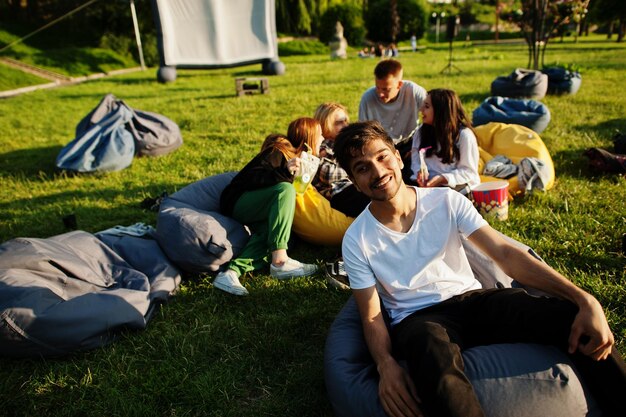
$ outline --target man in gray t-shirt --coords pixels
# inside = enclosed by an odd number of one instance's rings
[[[362,96],[359,107],[359,121],[374,120],[379,121],[393,139],[395,144],[411,139],[418,123],[419,109],[427,95],[426,89],[411,81],[403,80],[403,69],[401,63],[394,59],[387,59],[379,62],[374,70],[375,80],[375,86],[368,89]]]
[[[403,172],[403,177],[408,178],[405,174],[410,174],[410,162],[411,140],[418,126],[419,110],[428,93],[425,89],[411,81],[403,80],[403,69],[401,63],[394,59],[386,59],[379,62],[374,69],[375,81],[375,86],[368,89],[362,96],[359,107],[359,121],[375,120],[381,123],[385,130],[392,138],[396,147],[400,151],[407,172]]]

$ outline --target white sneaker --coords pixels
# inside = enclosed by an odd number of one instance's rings
[[[293,259],[289,258],[283,265],[279,266],[270,265],[270,275],[275,278],[280,279],[286,279],[304,276],[312,275],[317,272],[318,268],[316,265],[310,264],[305,264]]]
[[[218,273],[216,277],[213,282],[214,287],[234,295],[244,296],[249,294],[247,289],[240,284],[239,278],[236,272],[232,269],[228,269],[228,270]]]

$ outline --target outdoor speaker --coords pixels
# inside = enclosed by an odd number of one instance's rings
[[[448,18],[447,25],[446,36],[448,41],[452,41],[458,34],[458,32],[460,24],[460,17],[458,16],[451,16]]]

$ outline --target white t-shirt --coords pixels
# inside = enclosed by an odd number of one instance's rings
[[[448,188],[414,188],[417,194],[416,216],[413,224],[407,233],[396,232],[384,226],[366,209],[354,220],[343,238],[342,253],[351,288],[362,289],[375,286],[389,314],[392,325],[399,323],[402,319],[414,312],[471,290],[481,288],[481,284],[475,279],[462,246],[462,239],[466,238],[479,228],[487,224],[467,198]]]
[[[479,154],[477,140],[472,130],[467,128],[461,129],[457,143],[460,155],[459,159],[450,164],[444,164],[434,153],[424,159],[429,172],[429,179],[439,174],[446,178],[449,187],[453,188],[460,184],[468,184],[470,188],[480,184],[480,177],[478,172]],[[419,156],[419,149],[421,141],[421,129],[418,129],[413,138],[412,152],[411,156],[412,160],[411,165],[412,174],[411,179],[416,180],[421,164]]]
[[[410,140],[409,136],[417,126],[418,120],[418,111],[426,97],[427,93],[425,89],[411,81],[403,80],[403,83],[399,91],[398,96],[392,103],[382,103],[378,97],[376,91],[376,87],[369,88],[362,96],[359,107],[359,121],[374,120],[379,121],[395,143],[406,140]]]

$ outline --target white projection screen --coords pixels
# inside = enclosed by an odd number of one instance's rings
[[[278,60],[276,27],[275,20],[275,0],[152,0],[153,9],[159,43],[161,66],[185,68],[218,68]]]

